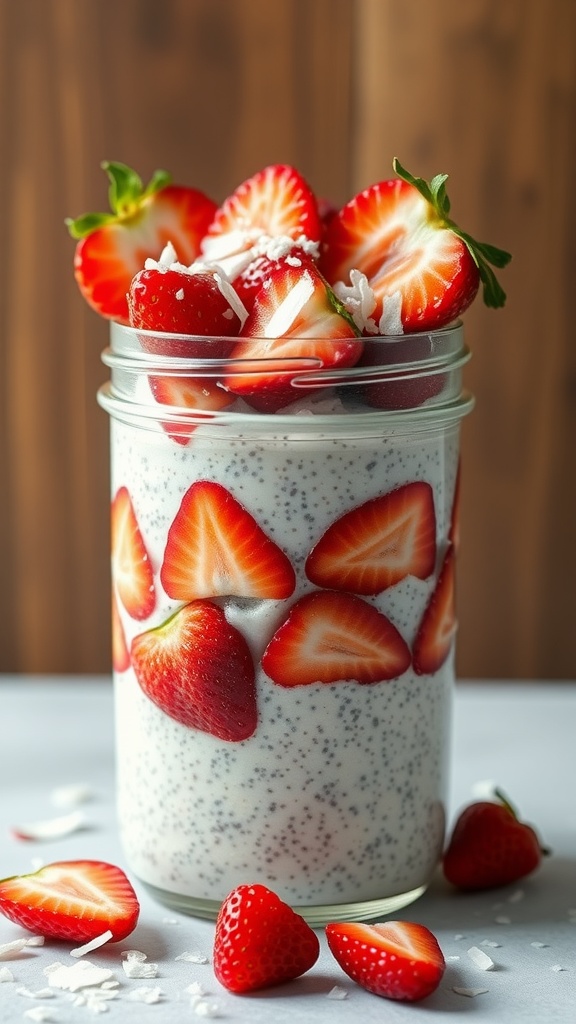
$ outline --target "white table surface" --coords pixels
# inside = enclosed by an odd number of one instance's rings
[[[247,996],[232,996],[217,983],[210,965],[175,960],[184,951],[201,951],[210,959],[214,925],[167,911],[136,886],[142,907],[138,928],[125,942],[107,946],[88,955],[90,962],[111,968],[120,983],[119,997],[109,1002],[105,1021],[171,1024],[199,1019],[186,986],[198,980],[224,1020],[271,1024],[357,1024],[443,1021],[500,1024],[576,1022],[576,684],[459,684],[456,697],[453,786],[450,819],[471,797],[475,782],[489,778],[497,780],[554,851],[537,873],[514,887],[465,896],[450,890],[439,875],[423,898],[396,916],[426,924],[436,935],[449,963],[439,990],[421,1004],[399,1004],[370,995],[347,979],[329,953],[322,935],[321,958],[309,974],[291,984]],[[0,676],[0,878],[34,870],[34,862],[95,857],[125,866],[115,831],[112,694],[107,678],[36,678]],[[58,991],[52,999],[33,999],[17,990],[36,992],[46,987],[45,967],[57,961],[73,964],[67,944],[49,941],[42,947],[28,947],[0,965],[9,968],[15,980],[0,983],[0,1023],[33,1019],[26,1012],[44,1006],[52,1021],[73,1024],[95,1018],[88,1006],[74,1006],[70,994]],[[55,787],[78,782],[88,784],[94,797],[84,808],[90,826],[57,842],[24,842],[11,836],[11,826],[60,814],[50,802]],[[156,980],[128,980],[121,966],[120,951],[139,948],[159,967]],[[130,991],[144,985],[162,988],[162,1001],[150,1006],[130,1000]],[[476,967],[466,950],[479,945],[496,963],[489,973]],[[6,918],[0,916],[0,945],[27,934]],[[453,992],[453,986],[488,990],[471,998]],[[342,1001],[327,997],[334,985],[347,991]],[[486,940],[499,943],[497,947],[482,946]]]

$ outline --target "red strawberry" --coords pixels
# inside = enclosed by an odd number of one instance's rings
[[[453,497],[449,532],[448,537],[454,547],[457,552],[460,544],[460,518],[461,496],[461,462],[459,462],[457,472]]]
[[[130,325],[141,330],[160,333],[139,336],[142,346],[154,354],[195,359],[202,358],[218,358],[226,354],[230,347],[225,338],[237,336],[240,329],[240,319],[222,289],[226,289],[226,281],[219,287],[218,276],[211,273],[189,273],[168,267],[159,266],[139,271],[131,282],[128,298]],[[183,338],[162,337],[164,333],[200,336],[212,339],[195,343]],[[234,295],[233,289],[227,284],[228,292]]]
[[[482,280],[484,303],[495,308],[504,305],[505,296],[490,266],[503,267],[510,261],[510,255],[492,246],[474,241],[467,233],[461,231],[449,216],[450,204],[445,190],[446,174],[437,175],[430,183],[409,174],[395,159],[393,168],[399,178],[380,182],[356,195],[330,222],[326,230],[321,268],[331,285],[338,281],[347,283],[351,269],[356,268],[366,275],[377,301],[374,313],[375,333],[385,334],[427,330],[438,328],[459,316],[473,300]]]
[[[88,214],[67,222],[70,233],[77,241],[74,264],[76,280],[86,301],[101,315],[129,324],[127,296],[133,277],[142,269],[146,257],[157,259],[167,243],[171,242],[175,248],[180,262],[186,265],[192,263],[199,253],[200,243],[214,215],[216,204],[201,192],[195,189],[170,184],[170,177],[165,171],[157,171],[146,188],[136,173],[121,163],[106,162],[102,165],[111,182],[109,194],[112,213]]]
[[[507,885],[528,875],[539,866],[543,853],[537,834],[531,826],[520,821],[516,812],[501,792],[496,790],[497,802],[479,801],[468,805],[458,817],[443,858],[443,868],[446,879],[462,890],[480,890]]]
[[[213,957],[214,972],[220,983],[232,992],[241,993],[265,988],[295,979],[310,969],[319,957],[319,940],[308,924],[273,892],[261,884],[243,884],[234,889],[222,903],[216,923]]]
[[[432,344],[430,336],[425,334],[415,334],[396,337],[392,339],[371,339],[365,343],[359,365],[370,367],[378,366],[383,368],[382,379],[362,386],[361,393],[364,400],[372,406],[390,410],[416,408],[425,402],[438,396],[446,386],[447,375],[430,366],[426,367],[425,362],[430,359],[432,352]],[[420,363],[417,367],[404,368],[405,363]]]
[[[145,694],[166,714],[185,726],[204,731],[227,741],[240,741],[253,735],[257,724],[257,713],[253,663],[246,641],[240,632],[228,623],[222,610],[209,601],[194,601],[181,608],[161,625],[135,637],[131,646],[131,661],[139,684]]]
[[[162,376],[150,375],[149,380],[150,388],[156,401],[161,404],[190,410],[194,414],[189,423],[182,422],[175,424],[168,421],[162,423],[163,428],[174,441],[183,445],[187,444],[191,435],[196,428],[198,419],[210,419],[212,413],[231,405],[235,397],[219,386],[213,377],[194,377],[171,375]]]
[[[413,667],[417,674],[432,674],[442,666],[448,657],[452,647],[457,627],[455,607],[455,550],[451,544],[446,552],[436,585],[424,612],[413,646]]]
[[[363,684],[375,683],[400,676],[410,666],[410,655],[407,645],[393,624],[373,606],[356,596],[328,591],[316,591],[301,598],[292,607],[287,618],[272,638],[262,657],[262,668],[275,683],[287,687],[317,683],[332,683],[348,680]]]
[[[134,930],[139,916],[139,903],[129,880],[121,869],[109,863],[92,860],[54,862],[31,874],[15,876],[0,881],[0,910],[6,917],[30,931],[47,937],[82,943],[87,942],[110,930],[113,942],[123,939]]]
[[[436,556],[436,525],[432,487],[426,482],[416,481],[399,487],[381,496],[371,499],[347,512],[330,526],[309,555],[305,565],[307,577],[317,586],[367,595],[377,594],[411,574],[424,580],[433,572]]]
[[[290,562],[284,553],[264,532],[253,517],[226,488],[215,482],[202,480],[193,483],[184,496],[168,534],[161,574],[162,585],[170,597],[180,600],[226,595],[264,599],[281,599],[291,596],[295,586],[295,574]]]
[[[327,939],[330,950],[346,974],[359,985],[376,995],[395,1000],[412,1001],[422,1000],[437,989],[445,970],[445,960],[435,936],[423,925],[411,922],[387,921],[379,924],[347,923],[331,923],[326,926]]]
[[[241,331],[241,339],[233,346],[229,360],[254,360],[248,368],[231,366],[224,384],[230,391],[246,398],[256,409],[271,413],[303,396],[291,383],[297,375],[314,370],[320,366],[338,368],[354,365],[360,356],[363,345],[353,322],[313,264],[303,267],[293,267],[284,260],[273,270],[256,296],[252,310]]]
[[[216,212],[207,232],[208,237],[239,231],[247,235],[247,247],[262,235],[285,236],[295,239],[305,236],[308,240],[319,241],[321,233],[321,226],[315,197],[311,189],[296,169],[288,165],[269,165],[242,183]]]
[[[112,574],[117,593],[124,607],[131,617],[137,620],[146,619],[154,609],[156,600],[152,568],[149,557],[137,520],[130,495],[126,487],[121,486],[112,501],[111,513]]]
[[[112,592],[112,664],[115,672],[125,672],[130,666],[130,658],[128,648],[126,642],[124,630],[119,611],[116,595],[113,587]]]
[[[256,256],[240,274],[233,281],[234,288],[246,309],[251,312],[256,296],[271,273],[282,266],[291,266],[300,270],[306,267],[315,266],[315,258],[301,246],[293,244],[288,252],[274,256],[274,246],[269,246],[268,251]]]

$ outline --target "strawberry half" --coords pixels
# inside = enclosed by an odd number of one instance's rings
[[[304,178],[290,165],[277,164],[268,166],[245,181],[230,195],[216,212],[207,231],[208,238],[232,232],[243,232],[246,236],[248,246],[261,236],[287,236],[296,240],[302,236],[312,241],[318,241],[321,236],[321,224],[314,194]]]
[[[410,653],[405,642],[396,628],[382,613],[359,597],[330,591],[316,591],[301,598],[292,607],[287,618],[272,638],[262,657],[262,668],[276,684],[287,687],[319,683],[329,684],[344,681],[354,681],[361,684],[370,684],[395,678],[404,673],[410,664]]]
[[[445,960],[437,940],[431,931],[421,924],[399,921],[388,921],[372,925],[361,923],[331,923],[326,926],[326,934],[329,947],[333,955],[346,974],[359,985],[376,995],[390,999],[413,1002],[425,998],[437,989],[445,970]]]
[[[162,423],[162,427],[175,442],[186,445],[197,426],[198,419],[211,419],[211,414],[229,406],[235,397],[219,386],[212,377],[192,377],[167,374],[167,376],[149,375],[149,385],[155,400],[160,404],[171,407],[178,407],[178,410],[190,410],[191,416],[190,422],[180,422],[176,424],[167,421]]]
[[[163,587],[170,597],[181,600],[215,596],[232,596],[265,599],[281,599],[291,596],[295,586],[295,573],[287,556],[264,532],[253,517],[227,489],[215,482],[203,480],[193,483],[184,496],[179,509],[170,527],[160,574]]]
[[[0,881],[0,911],[8,918],[31,932],[53,938],[76,942],[87,942],[110,930],[112,934],[111,942],[121,940],[134,931],[139,915],[139,905],[134,889],[121,869],[109,863],[92,860],[54,862],[31,874],[15,876]]]
[[[373,596],[394,585],[410,574],[424,580],[434,571],[436,555],[436,521],[432,488],[427,482],[415,481],[402,486],[384,495],[371,499],[346,513],[331,525],[309,555],[305,567],[308,577],[316,586]]]
[[[152,567],[146,546],[135,514],[130,495],[126,487],[122,486],[118,490],[112,502],[111,511],[111,528],[112,574],[117,593],[123,606],[131,617],[139,621],[147,618],[154,609],[156,601]]]
[[[463,890],[480,890],[503,886],[517,881],[534,871],[540,864],[544,850],[534,829],[529,825],[519,820],[518,814],[501,791],[495,790],[496,801],[479,801],[469,805],[458,816],[443,859],[443,869],[445,877],[450,883]]]
[[[250,312],[254,304],[256,296],[271,273],[283,265],[287,265],[300,270],[310,266],[315,267],[316,259],[302,246],[294,243],[288,247],[286,243],[280,248],[289,250],[273,256],[275,249],[273,243],[267,247],[267,251],[256,256],[248,265],[233,281],[233,285],[246,310]]]
[[[482,281],[484,302],[494,308],[504,305],[505,295],[490,266],[505,267],[511,255],[486,243],[480,243],[461,230],[449,216],[450,206],[445,187],[447,174],[436,175],[429,183],[408,173],[396,159],[393,165],[398,178],[379,182],[359,193],[330,221],[326,230],[320,267],[330,283],[347,282],[352,268],[365,274],[376,298],[373,333],[389,334],[436,329],[456,319],[472,302]]]
[[[138,329],[157,333],[139,336],[142,346],[153,354],[187,358],[218,358],[226,354],[230,347],[227,337],[235,337],[240,331],[240,318],[224,293],[225,283],[220,288],[218,274],[202,272],[188,272],[159,265],[139,271],[131,282],[128,299],[130,325]],[[195,342],[184,338],[163,337],[165,333],[205,337],[211,340]],[[233,291],[228,284],[228,292]]]
[[[231,365],[223,384],[228,390],[243,397],[255,408],[264,412],[274,412],[304,395],[291,384],[296,376],[322,367],[339,368],[354,365],[361,355],[363,344],[358,337],[358,331],[349,315],[311,261],[304,268],[292,266],[284,258],[270,274],[257,294],[251,311],[241,331],[240,339],[233,347],[229,357],[231,364],[236,360],[250,360],[249,367]]]
[[[447,659],[452,648],[457,626],[455,606],[455,549],[451,544],[446,552],[436,585],[424,612],[413,646],[413,667],[417,674],[431,674],[438,670]]]
[[[208,601],[193,601],[180,609],[161,625],[135,637],[131,646],[131,662],[141,689],[163,712],[184,726],[200,730],[227,741],[242,741],[254,733],[257,723],[256,695],[253,663],[246,641],[240,632],[228,623],[222,609]]]
[[[142,269],[146,258],[157,258],[169,241],[174,245],[180,262],[186,265],[193,262],[200,250],[200,243],[216,211],[216,204],[203,193],[195,189],[171,184],[169,175],[163,171],[156,171],[146,188],[138,175],[124,164],[106,161],[102,166],[110,180],[109,194],[111,213],[89,213],[66,222],[71,235],[78,240],[74,263],[75,277],[81,292],[90,306],[103,316],[129,324],[127,296],[133,277]]]
[[[243,884],[234,889],[223,902],[217,917],[213,955],[213,965],[216,978],[231,992],[242,993],[261,989],[292,980],[302,975],[314,965],[319,955],[319,939],[309,925],[271,890],[260,884],[249,885]]]

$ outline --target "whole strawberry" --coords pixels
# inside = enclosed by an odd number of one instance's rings
[[[308,924],[273,892],[261,884],[243,884],[234,889],[223,902],[217,919],[213,958],[214,971],[219,981],[231,992],[241,993],[264,988],[295,979],[310,969],[317,960],[319,953],[319,940]]]
[[[478,801],[467,806],[458,817],[443,859],[443,869],[446,879],[458,888],[465,890],[479,890],[493,888],[510,884],[528,875],[538,867],[545,852],[534,829],[529,825],[520,821],[516,812],[502,792],[495,790],[496,801]]]

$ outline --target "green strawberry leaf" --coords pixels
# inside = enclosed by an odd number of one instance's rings
[[[145,200],[170,184],[172,178],[167,172],[159,170],[154,173],[149,183],[145,188],[139,175],[125,164],[105,161],[101,166],[110,179],[109,192],[110,213],[86,213],[74,219],[68,217],[65,222],[72,237],[78,240],[85,237],[104,225],[116,223],[134,215]]]
[[[483,301],[489,308],[500,308],[505,304],[506,294],[497,279],[490,265],[500,268],[505,267],[511,260],[511,254],[490,244],[476,241],[472,236],[461,230],[455,222],[449,218],[450,201],[447,195],[445,185],[448,175],[444,174],[436,175],[429,184],[425,179],[413,176],[394,157],[393,168],[398,177],[415,187],[418,191],[432,206],[441,226],[450,229],[464,242],[477,266],[483,287]]]

